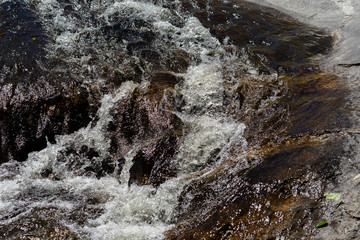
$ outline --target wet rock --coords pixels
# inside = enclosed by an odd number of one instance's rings
[[[344,133],[352,126],[344,110],[346,91],[337,76],[321,72],[314,67],[296,67],[297,74],[280,74],[275,77],[267,73],[256,79],[250,76],[238,75],[237,89],[233,91],[233,82],[224,82],[225,93],[226,113],[246,124],[245,137],[248,143],[247,156],[241,157],[247,161],[247,168],[237,161],[243,152],[234,153],[216,170],[187,184],[184,188],[179,200],[178,215],[173,219],[177,226],[167,233],[167,239],[275,239],[283,236],[293,239],[300,239],[304,237],[314,238],[316,231],[315,225],[323,220],[323,194],[326,188],[336,177],[343,150]],[[294,58],[294,64],[304,65],[306,56],[301,58]],[[224,21],[224,16],[217,16],[217,21]],[[289,67],[290,72],[295,69]],[[281,58],[276,57],[279,62]]]
[[[10,160],[21,161],[25,161],[29,152],[41,150],[46,147],[47,141],[54,143],[56,135],[72,133],[82,127],[86,126],[90,121],[96,110],[96,105],[91,105],[89,96],[86,90],[78,87],[70,88],[65,88],[56,84],[52,85],[46,81],[39,80],[37,83],[23,83],[2,85],[0,93],[1,104],[0,109],[0,120],[1,124],[0,129],[1,144],[0,151],[0,158],[2,163]]]
[[[184,1],[184,8],[196,16],[204,26],[210,29],[211,33],[222,41],[226,38],[232,43],[242,48],[247,48],[254,53],[253,60],[263,65],[263,59],[259,58],[259,55],[265,56],[269,60],[268,64],[274,69],[282,69],[289,72],[296,71],[303,65],[308,65],[312,56],[328,52],[332,46],[332,37],[323,31],[308,26],[300,23],[288,16],[272,8],[260,7],[258,5],[240,1],[229,1],[226,3],[217,0],[207,1]],[[306,41],[309,44],[302,44]]]
[[[238,166],[237,161],[232,161],[233,156],[213,173],[193,181],[186,185],[180,198],[178,214],[175,219],[177,226],[167,234],[167,239],[273,239],[283,236],[300,240],[304,235],[313,238],[316,234],[316,224],[321,221],[326,210],[323,208],[324,200],[323,194],[327,185],[332,183],[336,177],[343,151],[344,133],[350,128],[351,123],[345,114],[344,104],[346,91],[341,86],[336,76],[315,71],[296,75],[289,78],[286,74],[275,81],[244,79],[238,86],[227,106],[229,113],[246,123],[247,127],[245,134],[248,144],[247,169]],[[329,115],[335,121],[327,121]],[[275,84],[279,80],[284,84]]]
[[[78,147],[75,145],[73,145],[68,147],[59,153],[57,157],[57,164],[65,164],[67,170],[71,172],[77,176],[86,176],[100,178],[110,174],[114,173],[115,169],[119,163],[113,161],[111,157],[107,156],[101,156],[94,148],[90,148],[85,145]],[[48,173],[48,177],[56,178],[56,175],[52,175],[52,171],[48,169],[44,169],[45,173]],[[120,163],[123,164],[123,162]]]
[[[45,53],[44,46],[50,41],[43,27],[37,18],[36,14],[29,9],[28,6],[21,1],[6,1],[0,5],[0,12],[1,10],[0,20],[0,84],[17,82],[22,81],[35,81],[38,77],[41,71],[41,63],[44,59]]]
[[[140,185],[153,184],[151,185],[158,186],[164,182],[168,179],[176,176],[177,170],[177,166],[175,157],[178,151],[180,144],[179,137],[172,133],[172,135],[166,135],[160,139],[151,143],[140,150],[133,160],[133,165],[130,170],[130,184],[133,183]]]
[[[169,107],[164,101],[156,101],[157,99],[151,97],[161,95],[161,92],[150,89],[143,93],[135,92],[130,98],[120,102],[116,109],[115,120],[110,128],[110,129],[115,131],[118,139],[117,143],[125,143],[124,146],[138,142],[144,139],[156,139],[156,137],[180,127],[178,118],[172,113],[165,110]],[[165,108],[161,109],[165,103]]]
[[[335,173],[334,168],[338,167],[342,147],[341,140],[331,136],[329,139],[312,139],[283,148],[275,149],[265,157],[261,164],[248,171],[244,170],[234,171],[233,166],[229,166],[213,175],[191,182],[184,190],[180,198],[179,213],[177,217],[177,227],[167,234],[167,239],[273,239],[277,237],[286,236],[296,239],[300,239],[304,236],[312,236],[316,230],[315,225],[321,220],[323,212],[321,208],[322,194],[327,183],[331,181]]]
[[[162,97],[164,96],[160,95],[165,91],[168,90],[172,91],[175,89],[175,85],[181,83],[183,80],[183,78],[166,71],[158,71],[154,73],[150,83],[150,88],[149,90],[154,93],[153,96]]]
[[[289,100],[290,111],[293,112],[292,122],[292,126],[289,134],[294,135],[312,132],[334,132],[343,130],[351,127],[351,122],[348,117],[344,114],[347,110],[345,106],[346,104],[346,96],[349,91],[341,82],[341,80],[337,76],[319,72],[312,73],[295,75],[292,79],[288,81],[291,91],[289,95],[290,99]]]
[[[141,57],[150,62],[159,63],[160,59],[161,61],[161,56],[159,52],[154,50],[148,49],[142,49],[140,55]]]
[[[168,69],[176,73],[182,73],[186,72],[186,71],[189,66],[191,61],[190,60],[191,56],[187,56],[189,55],[182,51],[184,50],[174,48],[176,49],[171,49],[167,57],[164,58],[164,64],[166,67]]]
[[[54,59],[47,56],[46,45],[51,42],[37,15],[31,10],[31,6],[19,1],[8,1],[1,4],[0,33],[3,33],[0,40],[0,137],[1,141],[0,148],[0,164],[11,160],[20,161],[26,160],[28,153],[43,149],[48,142],[55,143],[55,135],[71,133],[88,124],[95,113],[97,107],[96,100],[90,95],[88,90],[81,86],[80,79],[75,80],[74,76],[63,69],[69,69],[69,64],[59,59]]]
[[[173,161],[180,145],[180,141],[182,134],[182,122],[172,111],[171,103],[163,99],[165,84],[159,89],[150,88],[144,91],[139,89],[128,99],[124,100],[117,105],[114,120],[109,127],[109,135],[111,139],[111,152],[113,152],[116,159],[122,159],[128,151],[135,146],[140,146],[140,150],[133,159],[134,165],[130,171],[130,183],[158,185],[176,174],[176,165]]]
[[[237,90],[225,98],[227,105],[227,112],[246,124],[245,135],[249,145],[257,144],[260,145],[273,142],[277,143],[287,136],[293,136],[311,134],[317,135],[332,132],[338,132],[350,128],[351,122],[344,112],[348,111],[343,107],[346,101],[346,90],[336,75],[324,73],[318,70],[311,72],[301,72],[297,74],[285,74],[275,78],[260,78],[256,79],[250,78],[241,78]],[[326,120],[331,118],[331,122]]]
[[[248,142],[249,153],[246,159],[248,169],[240,168],[238,161],[242,155],[234,149],[220,166],[205,177],[199,177],[186,185],[180,199],[177,216],[174,220],[177,225],[168,235],[168,239],[272,239],[282,236],[298,239],[304,236],[312,236],[315,224],[321,220],[324,186],[334,177],[342,151],[340,128],[346,121],[339,110],[344,102],[342,89],[338,89],[336,78],[317,72],[311,75],[316,67],[311,64],[310,56],[328,51],[332,39],[322,32],[300,24],[285,16],[268,9],[261,9],[238,2],[238,7],[219,1],[183,1],[186,9],[199,18],[222,42],[229,41],[239,48],[245,47],[244,53],[250,53],[250,60],[258,64],[265,80],[247,79],[242,75],[235,77],[238,88],[233,92],[229,90],[225,98],[227,114],[248,126],[245,135]],[[91,12],[90,2],[79,1],[79,12],[84,13],[76,16],[73,6],[62,0],[64,14],[100,27],[92,31],[79,34],[69,49],[59,47],[54,54],[63,60],[47,60],[46,68],[56,67],[55,73],[49,74],[32,69],[36,83],[9,83],[1,87],[0,104],[1,162],[12,160],[25,160],[29,152],[39,150],[46,146],[46,141],[55,142],[55,134],[68,134],[88,124],[93,118],[98,104],[91,89],[84,89],[79,86],[83,79],[104,79],[105,87],[94,95],[109,92],[126,81],[140,82],[147,79],[150,86],[138,88],[129,97],[118,102],[112,110],[113,120],[107,127],[106,137],[111,140],[110,155],[105,155],[94,148],[83,145],[71,145],[59,152],[57,162],[76,175],[100,178],[109,174],[120,174],[126,155],[132,150],[136,151],[130,171],[130,184],[158,186],[169,178],[176,176],[177,165],[175,157],[179,149],[183,132],[183,123],[174,113],[177,92],[173,87],[183,80],[176,73],[185,73],[193,57],[167,43],[155,49],[157,35],[151,29],[152,23],[138,18],[119,18],[119,13],[109,16],[111,25],[100,23],[101,19],[95,20],[96,12]],[[58,209],[46,208],[37,208],[10,224],[1,228],[5,230],[1,236],[8,239],[25,236],[31,238],[75,238],[67,227],[61,224],[61,220],[83,226],[86,221],[100,216],[102,211],[92,206],[98,203],[98,199],[79,199],[66,192],[43,191],[38,188],[32,188],[17,196],[21,200],[41,201],[50,199],[54,195],[59,199],[73,202],[82,201],[69,216]],[[55,180],[62,180],[49,165],[40,172],[40,177]],[[271,79],[272,67],[280,72],[297,72],[299,75],[284,75],[277,79]],[[20,79],[28,79],[14,67],[11,71]],[[220,154],[217,148],[211,158],[215,158]],[[90,43],[88,50],[80,43]],[[356,217],[357,212],[351,209],[350,213]],[[216,161],[209,159],[208,167]],[[41,59],[41,55],[35,55],[35,60]],[[263,65],[264,55],[268,59]],[[337,121],[324,121],[330,118]],[[231,89],[233,85],[223,87]]]

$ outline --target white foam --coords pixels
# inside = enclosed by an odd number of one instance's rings
[[[103,95],[96,124],[92,123],[70,135],[56,137],[56,144],[50,144],[43,150],[29,154],[28,159],[20,169],[20,173],[12,180],[2,182],[4,189],[0,191],[7,197],[1,198],[0,207],[4,209],[12,204],[17,193],[27,189],[31,186],[52,191],[63,189],[76,196],[85,196],[98,199],[98,206],[104,210],[103,214],[97,218],[87,221],[84,226],[79,226],[74,222],[66,224],[74,232],[92,239],[140,240],[144,239],[162,239],[165,231],[171,228],[174,214],[183,186],[190,180],[185,180],[188,174],[201,170],[209,164],[218,165],[225,159],[233,148],[246,149],[246,142],[242,136],[246,126],[223,113],[224,92],[229,90],[224,88],[225,75],[242,69],[250,74],[257,73],[256,69],[248,64],[246,56],[234,48],[230,51],[224,48],[231,49],[229,45],[220,43],[195,17],[189,17],[179,12],[173,12],[163,7],[162,2],[155,4],[150,1],[89,1],[89,12],[84,14],[94,15],[104,27],[116,23],[116,17],[140,18],[148,21],[160,38],[153,42],[160,49],[164,43],[179,48],[194,58],[186,73],[182,75],[185,79],[183,83],[176,86],[177,92],[181,93],[184,104],[182,111],[177,114],[187,126],[180,151],[176,158],[179,163],[179,177],[168,180],[157,188],[150,186],[128,185],[133,158],[139,149],[135,144],[125,156],[125,162],[120,177],[109,175],[100,179],[83,176],[76,176],[66,165],[67,158],[58,162],[58,155],[70,145],[78,147],[85,145],[96,150],[100,158],[108,156],[110,143],[105,133],[108,125],[112,119],[111,112],[116,103],[127,97],[137,86],[146,88],[148,84],[144,81],[140,85],[125,81],[115,93]],[[50,47],[61,48],[68,53],[68,62],[80,63],[85,68],[95,67],[87,64],[89,57],[83,49],[90,47],[99,51],[99,58],[105,54],[110,60],[112,56],[111,48],[102,53],[100,38],[98,46],[92,38],[88,42],[77,40],[81,34],[95,31],[100,26],[89,26],[78,21],[73,16],[66,16],[58,1],[54,0],[26,0],[36,5],[45,27],[54,35],[55,45]],[[50,203],[67,212],[76,207],[77,202],[55,200]],[[60,180],[54,181],[40,177],[42,171],[49,167]],[[29,208],[46,205],[46,199],[30,203]],[[174,26],[171,22],[174,13],[184,23]],[[113,46],[116,50],[125,51],[126,41]],[[111,66],[122,70],[122,61]],[[74,1],[74,8],[83,6]],[[234,83],[240,79],[233,79]],[[101,82],[99,78],[95,80]]]
[[[200,109],[203,111],[216,110],[223,104],[223,94],[224,92],[222,74],[221,76],[220,70],[221,66],[218,61],[211,64],[205,63],[195,66],[189,68],[186,74],[184,83],[181,87],[181,92],[186,103],[184,110],[188,112],[195,108]]]
[[[121,184],[113,178],[106,177],[99,180],[88,178],[86,179],[80,178],[68,179],[66,183],[68,189],[78,194],[99,197],[104,203],[104,214],[98,218],[93,220],[89,220],[88,224],[82,228],[76,227],[77,231],[84,232],[91,236],[91,239],[158,239],[162,238],[162,233],[172,226],[169,222],[171,214],[177,203],[177,197],[180,193],[181,189],[177,180],[170,181],[164,184],[157,190],[151,186],[141,186],[133,185],[129,187],[127,184]]]
[[[123,168],[120,177],[120,182],[124,184],[128,184],[130,177],[130,168],[132,167],[133,163],[132,159],[136,156],[138,149],[138,147],[136,146],[128,152],[124,157],[125,158],[125,162],[123,166]]]
[[[19,184],[16,182],[18,181],[10,180],[4,180],[0,182],[0,212],[6,210],[12,205],[10,200],[14,195],[18,194],[21,190]]]
[[[109,123],[112,119],[111,110],[116,102],[117,102],[129,95],[138,85],[130,81],[122,84],[120,88],[115,93],[104,95],[101,101],[101,106],[97,113],[99,119],[94,127],[91,126],[92,122],[86,127],[81,129],[70,135],[58,136],[56,138],[56,144],[52,144],[48,143],[48,146],[44,149],[38,152],[33,152],[29,154],[28,159],[20,170],[23,176],[30,178],[34,176],[38,176],[42,170],[48,167],[54,170],[54,172],[60,176],[68,175],[72,175],[72,173],[66,170],[65,163],[59,164],[57,160],[57,156],[59,152],[67,147],[69,143],[73,143],[78,146],[86,145],[97,150],[102,156],[106,156],[108,149],[110,146],[110,142],[104,134]]]
[[[203,116],[197,117],[182,116],[182,119],[185,123],[190,125],[191,130],[182,143],[179,155],[178,155],[180,166],[182,173],[191,173],[199,169],[199,167],[203,167],[207,162],[218,158],[218,163],[219,163],[226,158],[230,148],[235,146],[239,149],[246,147],[246,142],[243,138],[243,133],[245,129],[245,125],[241,123],[238,123],[229,119],[217,117],[217,118],[204,115]]]
[[[176,45],[187,52],[193,54],[199,58],[203,62],[210,62],[213,60],[213,56],[209,56],[210,53],[217,53],[216,50],[221,47],[220,43],[216,38],[212,36],[209,30],[202,25],[198,19],[194,17],[189,17],[186,22],[180,33],[179,32],[173,36],[175,41]]]
[[[117,15],[130,17],[135,16],[148,20],[153,21],[158,21],[164,19],[170,19],[171,15],[169,10],[161,6],[155,5],[150,2],[145,2],[126,0],[121,2],[117,1],[112,5],[107,8],[101,16],[108,20],[110,24],[109,18],[113,15]]]

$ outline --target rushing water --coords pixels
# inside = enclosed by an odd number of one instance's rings
[[[62,224],[82,239],[161,239],[164,232],[172,227],[174,214],[182,188],[186,184],[188,175],[203,169],[216,150],[220,156],[214,164],[218,164],[224,160],[232,147],[245,148],[246,143],[242,136],[245,125],[224,114],[224,92],[229,90],[224,89],[224,68],[230,71],[239,68],[251,75],[256,73],[256,68],[245,63],[247,58],[230,45],[220,42],[194,17],[188,16],[180,10],[180,1],[109,1],[80,1],[42,0],[38,1],[26,0],[26,4],[35,8],[42,24],[53,40],[47,45],[47,58],[58,56],[71,65],[67,71],[81,79],[83,85],[102,85],[103,79],[96,73],[100,66],[89,61],[93,56],[88,55],[89,49],[96,52],[97,61],[111,68],[122,70],[128,57],[121,59],[116,56],[129,54],[127,49],[130,41],[150,31],[156,36],[152,46],[155,50],[163,51],[164,45],[175,47],[192,56],[192,61],[185,72],[177,74],[185,80],[176,86],[184,104],[179,111],[174,112],[187,126],[187,132],[176,158],[179,163],[178,177],[166,181],[157,188],[150,186],[129,185],[129,171],[133,163],[132,160],[142,143],[135,143],[124,157],[125,162],[119,177],[111,174],[101,178],[79,176],[67,168],[68,156],[62,156],[59,160],[59,155],[69,146],[86,146],[99,153],[95,161],[108,157],[110,142],[106,135],[106,129],[112,117],[114,105],[126,98],[138,87],[146,88],[149,80],[144,73],[141,80],[123,82],[117,90],[102,97],[96,120],[85,127],[69,135],[57,136],[55,144],[49,143],[46,148],[38,152],[32,152],[24,163],[9,163],[4,165],[1,171],[0,204],[1,226],[9,225],[25,216],[33,214],[34,210],[54,208]],[[100,30],[118,24],[125,24],[127,28],[139,28],[137,35],[129,35],[118,41],[101,36]],[[67,217],[73,211],[78,211],[84,204],[84,199],[97,199],[95,215],[88,209],[82,213],[85,217],[84,224],[80,225]],[[57,180],[40,177],[44,169],[51,169]],[[142,22],[142,26],[136,26],[137,22]],[[85,161],[82,170],[88,165]]]
[[[26,31],[24,43],[12,52],[3,52],[20,62],[23,54],[30,56],[29,61],[11,67],[10,60],[1,68],[0,81],[5,84],[16,77],[30,76],[29,80],[54,82],[59,86],[75,86],[72,94],[85,90],[97,111],[89,123],[69,134],[59,135],[47,140],[47,145],[40,150],[29,153],[25,162],[9,161],[0,166],[0,220],[1,236],[16,239],[30,238],[81,239],[151,240],[164,238],[167,231],[177,227],[178,220],[192,200],[203,193],[194,192],[202,180],[209,181],[209,188],[215,196],[197,203],[203,219],[221,204],[226,210],[226,203],[240,199],[231,193],[242,187],[251,194],[238,175],[259,163],[260,157],[252,157],[245,136],[245,119],[249,125],[260,123],[260,127],[252,126],[253,133],[248,133],[256,150],[257,139],[265,135],[262,130],[271,129],[272,139],[277,139],[276,134],[284,132],[280,124],[290,114],[288,104],[271,105],[285,96],[291,91],[279,73],[298,71],[297,61],[304,65],[305,72],[312,71],[311,65],[307,66],[307,58],[327,50],[330,40],[316,29],[307,35],[300,25],[281,20],[285,31],[282,42],[277,39],[278,32],[270,14],[261,12],[259,17],[265,29],[250,16],[241,13],[254,10],[239,7],[241,1],[206,1],[150,0],[25,0],[21,1],[1,0],[0,5],[13,17],[31,19],[32,24],[9,28],[0,37],[0,41],[19,35],[17,31]],[[168,161],[176,167],[158,184],[146,179],[136,183],[133,170],[140,156],[153,153],[157,147],[171,149],[162,151],[155,158]],[[156,146],[171,130],[179,142],[179,146]],[[39,123],[57,110],[59,106],[50,102],[40,117]],[[226,176],[213,184],[216,174],[224,170]],[[259,194],[262,186],[268,185],[254,184],[254,194]],[[118,135],[131,138],[113,144]],[[314,36],[311,41],[298,47],[308,36]],[[11,85],[4,85],[3,91],[11,92]],[[172,119],[177,119],[181,126],[177,129]],[[30,51],[28,46],[38,46],[39,50]],[[139,108],[139,119],[130,119],[137,115],[135,108]],[[295,94],[301,105],[305,99]],[[1,99],[6,109],[6,96]],[[45,128],[38,123],[38,132]],[[258,176],[256,168],[250,175]],[[239,36],[244,31],[249,35]],[[120,122],[126,126],[115,126]],[[23,142],[20,136],[16,141]],[[265,31],[258,35],[256,31]]]

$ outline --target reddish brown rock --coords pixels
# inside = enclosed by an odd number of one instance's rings
[[[134,164],[130,170],[130,183],[136,183],[140,185],[147,184],[151,184],[157,186],[167,179],[176,175],[177,165],[176,167],[175,157],[180,145],[182,133],[182,121],[174,114],[172,105],[171,96],[174,86],[180,79],[169,73],[159,72],[153,78],[149,89],[143,90],[137,88],[130,97],[118,103],[116,107],[116,111],[114,115],[114,121],[110,124],[108,133],[111,139],[111,150],[114,154],[114,159],[122,159],[128,151],[135,147],[139,149],[133,160]],[[167,98],[163,98],[167,91],[171,93]]]
[[[272,239],[282,236],[288,236],[296,239],[313,234],[316,230],[315,225],[321,218],[323,213],[322,204],[322,194],[327,183],[331,181],[335,174],[334,170],[338,164],[342,153],[341,138],[331,136],[323,138],[309,138],[303,141],[295,141],[286,146],[284,145],[270,151],[259,165],[250,170],[243,170],[235,172],[230,168],[234,166],[223,166],[223,169],[213,175],[194,181],[187,185],[180,198],[177,220],[177,225],[172,231],[168,232],[167,239]]]
[[[39,81],[31,84],[23,82],[18,84],[6,84],[1,87],[0,96],[1,101],[0,110],[0,136],[1,140],[0,153],[0,162],[6,162],[10,160],[21,161],[25,161],[29,152],[41,150],[46,146],[46,141],[55,142],[55,135],[69,134],[88,124],[96,111],[96,105],[92,105],[91,100],[86,90],[78,87],[73,87],[64,88],[58,85],[50,85],[50,83]]]
[[[274,9],[261,6],[244,1],[226,1],[213,0],[209,1],[200,0],[196,1],[184,1],[183,4],[185,9],[195,15],[205,27],[209,28],[211,33],[221,41],[228,37],[229,42],[242,48],[244,47],[248,49],[253,53],[252,60],[258,64],[260,68],[267,72],[268,68],[262,68],[264,64],[269,66],[273,69],[284,70],[288,72],[295,72],[303,68],[304,65],[311,66],[310,58],[315,55],[324,53],[330,51],[332,47],[332,37],[324,31],[306,25],[298,22],[289,16]],[[264,62],[263,55],[267,58]]]

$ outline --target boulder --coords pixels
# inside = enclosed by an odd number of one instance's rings
[[[134,150],[138,151],[133,159],[133,165],[130,171],[130,183],[135,183],[140,185],[147,184],[151,184],[157,186],[162,183],[167,179],[176,175],[176,167],[175,157],[180,146],[182,134],[182,121],[175,115],[173,106],[174,86],[180,79],[168,72],[160,72],[155,74],[150,83],[149,89],[135,89],[134,93],[128,98],[123,100],[116,105],[114,113],[114,121],[110,123],[108,130],[108,135],[111,140],[111,151],[115,159],[122,159],[130,150]]]

